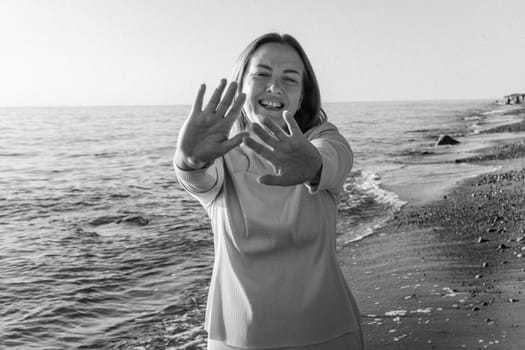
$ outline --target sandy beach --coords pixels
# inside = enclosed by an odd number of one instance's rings
[[[491,139],[490,146],[479,149],[467,156],[460,152],[452,162],[489,165],[499,170],[461,181],[439,193],[439,197],[423,200],[412,200],[388,224],[375,234],[362,240],[348,245],[339,252],[340,265],[360,306],[367,349],[523,349],[525,345],[525,209],[525,114],[522,109],[517,115],[523,120],[483,130],[479,133]],[[413,199],[413,188],[405,185],[399,196]]]

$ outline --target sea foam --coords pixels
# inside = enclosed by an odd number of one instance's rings
[[[340,234],[338,238],[338,245],[341,246],[361,239],[372,234],[378,229],[384,226],[387,221],[406,204],[395,192],[389,191],[381,187],[382,182],[380,176],[376,173],[365,169],[361,169],[351,173],[344,185],[342,193],[340,197],[341,201],[339,207],[340,221],[339,219],[338,230]]]

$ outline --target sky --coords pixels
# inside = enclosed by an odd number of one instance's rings
[[[496,99],[513,92],[525,92],[525,1],[521,0],[366,0],[208,0],[0,0],[0,106],[147,105],[191,104],[200,83],[213,87],[221,77],[228,78],[239,54],[250,41],[267,32],[289,33],[298,39],[309,56],[320,84],[322,100],[326,102],[450,99]]]

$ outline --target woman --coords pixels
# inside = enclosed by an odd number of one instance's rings
[[[222,79],[203,110],[204,84],[200,87],[190,115],[180,131],[174,163],[180,184],[201,202],[210,217],[214,234],[215,260],[208,298],[206,328],[209,334],[208,349],[363,349],[359,312],[337,263],[335,247],[337,196],[351,168],[353,157],[350,147],[334,125],[328,123],[321,107],[319,88],[309,60],[298,42],[291,36],[272,33],[255,39],[241,55],[234,71],[234,79],[223,94],[227,83]]]

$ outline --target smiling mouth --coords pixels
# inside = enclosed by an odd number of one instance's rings
[[[274,110],[279,110],[283,108],[284,106],[281,102],[273,101],[263,99],[258,102],[258,104],[267,109]]]

